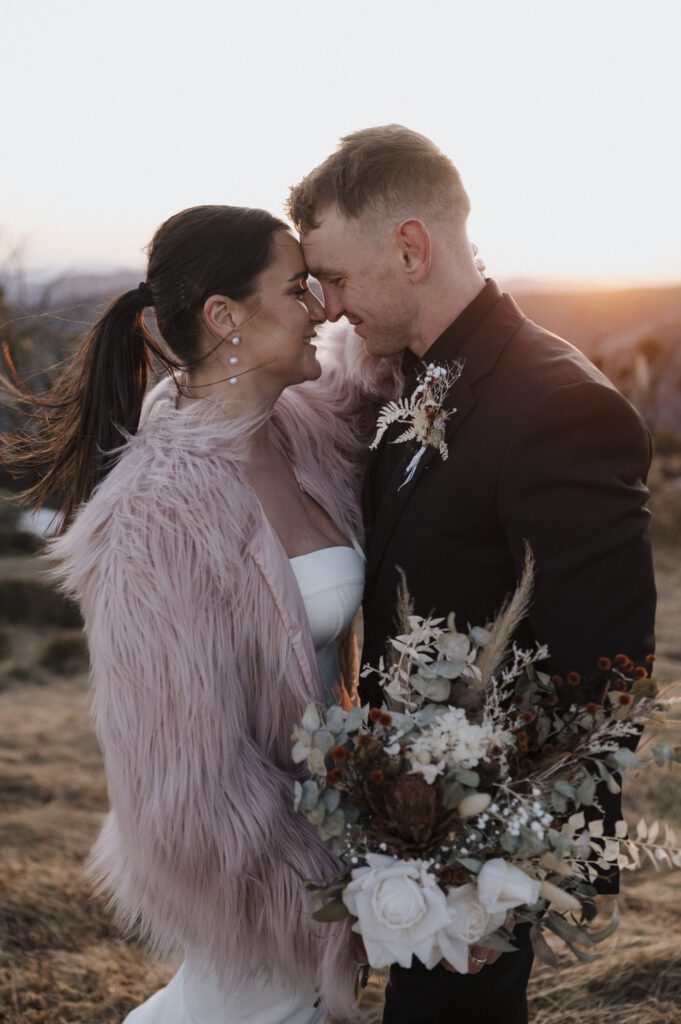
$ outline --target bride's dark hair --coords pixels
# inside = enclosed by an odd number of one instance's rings
[[[39,508],[48,501],[57,507],[64,530],[79,506],[113,466],[112,450],[119,448],[126,434],[136,433],[153,360],[169,370],[190,367],[201,360],[201,309],[208,296],[219,293],[240,302],[256,294],[258,277],[273,261],[273,235],[288,226],[264,210],[225,206],[203,206],[186,209],[164,222],[157,230],[148,249],[147,282],[117,297],[93,325],[49,391],[36,396],[10,372],[0,376],[5,395],[29,409],[28,427],[2,439],[1,460],[13,475],[32,481],[17,497],[21,503]],[[159,331],[167,352],[145,323],[144,307],[153,304]]]

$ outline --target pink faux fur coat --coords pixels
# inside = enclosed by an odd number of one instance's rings
[[[117,464],[51,551],[64,588],[76,595],[82,607],[91,655],[95,726],[104,753],[111,809],[92,854],[90,872],[126,927],[136,927],[155,951],[182,950],[192,964],[212,968],[232,985],[264,967],[279,983],[295,988],[317,985],[335,1013],[351,1011],[353,972],[348,930],[338,926],[310,926],[305,919],[307,897],[300,879],[334,873],[335,863],[303,816],[294,812],[290,735],[307,702],[323,696],[304,605],[287,558],[240,466],[251,421],[225,421],[214,401],[177,411],[172,382],[163,382],[147,400],[143,425],[125,444]],[[330,343],[322,380],[287,389],[276,404],[272,420],[276,442],[290,459],[297,478],[347,535],[361,533],[358,493],[361,452],[367,448],[354,416],[362,390],[365,410],[394,388],[393,363],[366,360],[355,340],[338,338]]]

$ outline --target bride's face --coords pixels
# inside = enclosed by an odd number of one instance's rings
[[[326,320],[324,308],[307,287],[307,272],[300,243],[287,231],[280,230],[273,237],[274,262],[259,276],[257,296],[244,304],[243,322],[239,334],[242,340],[240,350],[245,365],[267,364],[257,371],[258,376],[265,374],[274,382],[283,387],[320,377],[321,369],[312,340],[315,336],[316,327]]]

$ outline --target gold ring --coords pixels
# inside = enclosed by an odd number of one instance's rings
[[[480,966],[487,964],[488,960],[486,959],[481,959],[477,957],[472,953],[470,953],[469,958],[475,965]]]

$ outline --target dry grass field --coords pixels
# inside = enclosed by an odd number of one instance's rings
[[[35,561],[27,554],[0,557],[0,1020],[8,1024],[118,1024],[129,1010],[167,980],[175,965],[154,963],[136,943],[117,935],[102,907],[88,894],[80,877],[81,867],[108,805],[100,753],[88,721],[86,656],[79,631],[66,609],[46,591]],[[681,875],[648,870],[626,877],[620,904],[624,922],[595,964],[570,964],[561,972],[536,967],[531,984],[532,1019],[543,1024],[668,1024],[681,1021]],[[681,486],[661,473],[656,558],[660,596],[658,677],[668,684],[681,676],[681,561],[677,544],[681,519]],[[634,824],[640,814],[681,825],[680,773],[653,771],[644,780],[631,777],[627,785],[627,816]],[[367,1022],[380,1020],[382,981],[374,978],[362,999]],[[681,722],[666,728],[666,735],[681,743]]]

